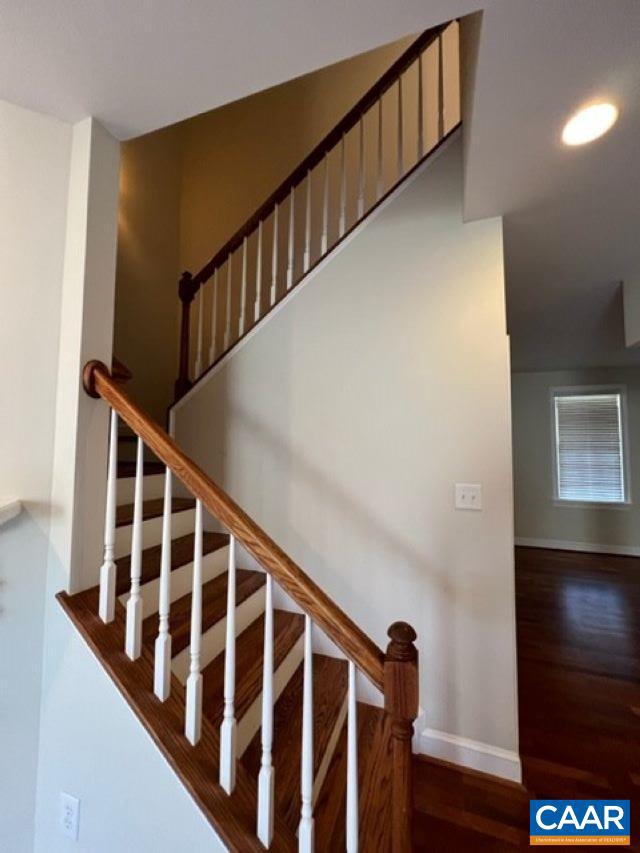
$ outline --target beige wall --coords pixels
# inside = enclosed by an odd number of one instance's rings
[[[638,437],[640,433],[640,368],[593,368],[550,372],[513,373],[512,384],[515,506],[515,529],[517,542],[555,547],[577,548],[618,551],[622,553],[640,553],[640,508],[638,502],[640,491],[640,460],[638,456]],[[627,392],[627,430],[631,479],[631,504],[625,507],[607,508],[558,504],[554,499],[552,422],[551,417],[550,397],[553,387],[624,385]]]
[[[382,647],[387,625],[402,618],[416,626],[420,656],[422,720],[418,743],[424,751],[518,778],[509,361],[505,321],[501,220],[462,224],[461,147],[458,137],[297,292],[238,350],[175,409],[177,439]],[[455,482],[482,482],[484,502],[483,512],[455,511],[453,501]]]
[[[182,268],[196,271],[210,258],[392,63],[411,41],[410,37],[270,89],[169,128],[123,144],[122,161],[114,353],[130,367],[135,375],[131,388],[137,399],[159,420],[164,420],[177,373],[178,321],[177,281]]]
[[[178,125],[123,144],[121,165],[114,340],[114,353],[134,372],[130,388],[136,399],[159,421],[163,423],[172,394],[177,366],[177,281],[179,276],[180,190],[183,127]]]

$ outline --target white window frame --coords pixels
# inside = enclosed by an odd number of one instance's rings
[[[563,507],[622,510],[628,510],[632,504],[630,458],[629,454],[628,423],[627,386],[623,385],[582,385],[578,386],[559,386],[550,388],[549,406],[550,414],[550,434],[552,453],[552,480],[553,486],[552,501],[556,506]],[[557,430],[555,400],[556,396],[565,396],[596,395],[599,394],[616,394],[620,396],[623,486],[625,499],[618,502],[578,501],[560,497],[559,492],[557,446]]]

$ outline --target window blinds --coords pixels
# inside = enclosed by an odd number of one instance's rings
[[[556,468],[557,498],[564,500],[611,503],[625,502],[626,496],[620,393],[568,394],[556,393],[554,397],[555,416]]]

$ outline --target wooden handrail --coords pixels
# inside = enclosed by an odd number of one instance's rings
[[[448,25],[448,23],[428,29],[419,36],[387,70],[291,173],[282,182],[277,188],[255,212],[195,275],[189,276],[193,290],[189,288],[190,302],[201,285],[205,283],[222,264],[230,254],[240,247],[245,237],[249,236],[272,211],[276,204],[283,202],[294,188],[304,180],[308,173],[318,165],[326,154],[341,140],[342,136],[354,127],[360,118],[397,80],[399,76],[429,44],[431,44]]]
[[[156,455],[203,505],[252,555],[258,562],[379,690],[384,691],[385,681],[384,676],[385,654],[281,548],[197,465],[180,449],[173,439],[134,402],[120,384],[116,382],[105,365],[99,361],[89,361],[83,371],[83,386],[90,396],[104,399]]]

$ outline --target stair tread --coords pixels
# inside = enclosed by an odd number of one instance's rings
[[[162,516],[164,508],[164,498],[156,498],[143,501],[142,512],[142,517],[143,521]],[[134,503],[118,506],[116,512],[116,527],[124,526],[132,524],[133,520]],[[195,499],[189,498],[172,498],[172,513],[193,509],[195,506]]]
[[[173,539],[171,546],[171,571],[191,562],[193,558],[194,544],[194,533]],[[156,545],[143,550],[142,554],[141,579],[142,585],[159,577],[162,545]],[[130,584],[130,576],[131,556],[127,555],[116,560],[117,569],[116,594],[121,595],[128,591]],[[228,535],[214,532],[203,532],[203,557],[227,545],[229,540]]]
[[[227,591],[228,571],[203,584],[202,589],[202,633],[206,631],[227,615]],[[170,616],[170,631],[172,639],[172,655],[176,655],[189,645],[190,639],[191,605],[191,592],[171,603]],[[259,572],[236,569],[236,605],[239,605],[265,584],[265,575]],[[142,628],[143,642],[153,644],[158,632],[158,615],[154,614],[144,619]]]
[[[358,703],[358,759],[360,850],[390,851],[391,805],[391,777],[392,763],[389,721],[383,710],[363,703]],[[316,850],[323,853],[345,848],[346,834],[347,724],[343,728],[314,810],[316,830]]]
[[[262,691],[264,639],[264,613],[236,638],[236,668],[235,713],[237,721],[242,718]],[[224,651],[203,669],[203,706],[206,714],[215,725],[221,723],[224,706]],[[298,614],[280,610],[274,610],[274,672],[278,668],[304,631],[304,617]]]
[[[136,473],[136,462],[133,460],[124,460],[117,463],[117,477],[120,479],[133,478]],[[145,461],[143,467],[143,472],[144,476],[150,476],[164,473],[165,469],[164,464],[158,461]]]
[[[301,664],[277,701],[274,711],[273,763],[275,771],[275,790],[276,810],[293,832],[297,829],[300,817],[300,762],[302,718],[303,664]],[[347,665],[345,661],[314,653],[313,658],[314,759],[314,776],[318,770],[327,750],[331,735],[342,710],[347,691]],[[258,730],[241,759],[250,774],[257,776],[261,760],[261,734]]]

